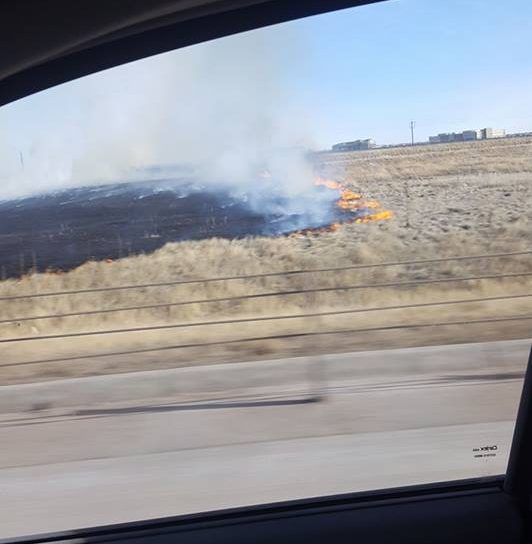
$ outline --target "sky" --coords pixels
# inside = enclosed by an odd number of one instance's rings
[[[0,108],[0,199],[71,186],[133,178],[133,172],[153,164],[201,163],[204,179],[247,179],[251,166],[260,163],[272,168],[272,150],[299,146],[312,149],[326,149],[336,142],[371,137],[379,144],[408,142],[410,121],[415,120],[415,140],[422,141],[436,133],[497,126],[511,132],[532,131],[532,63],[529,44],[532,33],[532,3],[528,0],[392,0],[313,17],[217,40],[146,59],[58,86]],[[290,166],[290,175],[296,180],[308,174]]]

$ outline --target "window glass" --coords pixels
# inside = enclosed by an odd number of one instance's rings
[[[433,2],[401,0],[345,10],[216,40],[122,66],[53,88],[0,108],[0,482],[3,496],[0,523],[5,537],[335,494],[504,474],[530,343],[532,312],[532,77],[529,54],[532,7],[526,0]]]

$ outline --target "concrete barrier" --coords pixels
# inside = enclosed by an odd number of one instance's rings
[[[524,370],[531,344],[530,340],[509,341],[360,352],[307,357],[201,366],[49,381],[40,383],[4,386],[0,387],[0,413],[97,406],[109,404],[159,402],[190,402],[216,398],[232,398],[261,395],[281,395],[304,396],[320,394],[327,385],[351,381],[360,382],[390,378],[468,373],[513,372]]]

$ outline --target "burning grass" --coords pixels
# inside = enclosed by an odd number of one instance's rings
[[[356,224],[367,223],[386,220],[393,218],[393,212],[381,209],[381,205],[378,201],[364,199],[362,195],[333,180],[320,177],[316,177],[313,185],[325,187],[330,190],[337,191],[338,195],[338,199],[336,202],[336,207],[346,213],[341,222],[337,222],[317,228],[304,228],[291,233],[291,237],[305,236],[336,232],[345,223],[349,224],[352,223]]]
[[[318,177],[315,182],[316,185],[322,185],[332,190],[338,191],[339,197],[336,204],[339,209],[350,212],[354,214],[353,218],[345,220],[348,223],[366,223],[391,219],[393,216],[393,212],[389,210],[383,210],[381,204],[376,200],[372,200],[364,199],[360,193],[356,192],[342,184],[332,180],[325,179]]]

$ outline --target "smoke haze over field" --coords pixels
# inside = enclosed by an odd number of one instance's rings
[[[283,82],[288,68],[293,71],[300,41],[274,29],[268,34],[254,32],[188,48],[106,71],[33,96],[0,110],[0,199],[9,199],[70,187],[149,178],[149,167],[158,166],[157,177],[175,176],[175,165],[187,165],[203,184],[222,184],[236,190],[249,190],[251,185],[261,182],[262,188],[275,189],[276,196],[287,201],[306,192],[312,184],[312,172],[302,149],[311,143],[298,106],[282,93],[286,86]],[[17,138],[6,138],[18,122],[32,129]]]

